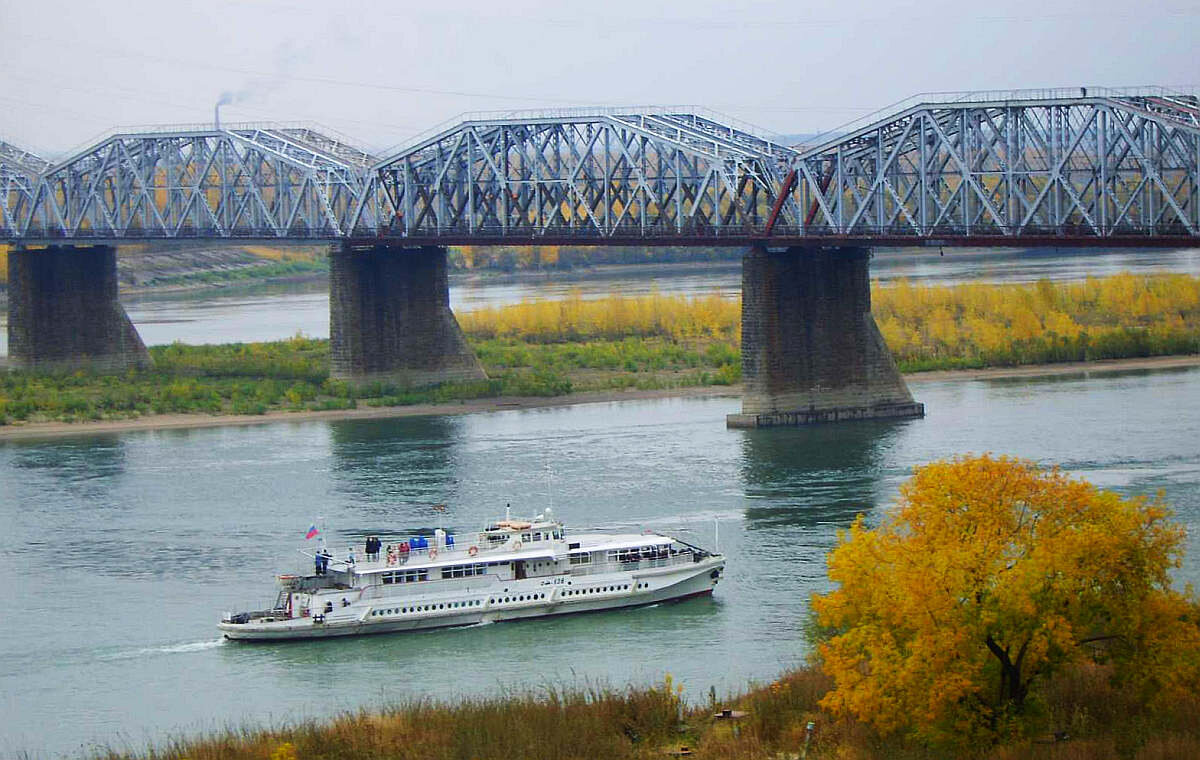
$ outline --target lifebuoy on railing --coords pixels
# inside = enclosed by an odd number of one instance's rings
[[[478,554],[478,547],[473,545],[473,546],[469,547],[468,552],[469,556],[473,557]]]
[[[520,550],[522,547],[522,543],[519,539],[514,541],[512,546],[513,550]]]
[[[438,555],[437,549],[431,548],[428,553],[428,558],[431,560],[435,559]]]

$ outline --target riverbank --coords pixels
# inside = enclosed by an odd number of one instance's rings
[[[456,415],[668,398],[696,398],[739,397],[742,391],[740,384],[725,386],[710,386],[577,392],[560,396],[512,396],[460,400],[446,403],[425,403],[400,406],[327,410],[273,411],[262,414],[165,414],[129,419],[70,422],[46,422],[16,423],[0,427],[0,441],[24,440],[156,430],[191,429],[325,420],[330,421],[408,417]],[[906,374],[905,379],[911,385],[933,382],[988,380],[1025,377],[1057,376],[1128,371],[1153,371],[1200,367],[1200,355],[1189,355],[1076,362],[1046,365],[920,372]]]
[[[176,739],[150,753],[101,752],[96,760],[181,760],[185,758],[300,760],[307,758],[476,758],[480,760],[588,758],[637,759],[656,757],[688,757],[727,760],[915,759],[970,758],[997,760],[1035,756],[1082,760],[1117,757],[1158,758],[1196,757],[1200,750],[1200,724],[1193,699],[1156,711],[1110,682],[1110,669],[1088,664],[1049,676],[1034,689],[1042,712],[1031,733],[994,746],[940,750],[900,735],[883,736],[859,721],[835,718],[819,704],[833,685],[828,677],[811,665],[788,673],[772,682],[720,700],[713,694],[706,704],[686,705],[669,674],[660,685],[647,688],[596,686],[578,690],[547,685],[537,692],[448,702],[417,701],[376,711],[363,710],[323,721],[307,721],[284,727],[240,730],[194,739]]]
[[[601,400],[633,391],[684,392],[697,388],[728,388],[741,382],[741,304],[715,295],[690,298],[657,294],[629,297],[617,294],[589,301],[574,292],[569,298],[482,309],[460,315],[462,328],[487,377],[414,389],[384,382],[350,383],[330,376],[330,340],[298,336],[282,341],[193,345],[178,343],[150,347],[152,366],[119,374],[7,372],[0,375],[0,427],[48,423],[99,423],[183,414],[214,418],[306,413],[370,415],[401,407],[411,414],[440,414],[446,406],[468,410],[554,404],[578,394],[603,394]],[[1104,360],[1200,355],[1200,278],[1178,275],[1135,276],[1123,274],[1079,283],[986,286],[918,287],[904,282],[874,291],[874,316],[901,372],[962,371],[1055,365],[1070,373]]]

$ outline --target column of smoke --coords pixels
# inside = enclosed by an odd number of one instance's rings
[[[235,99],[233,93],[229,92],[223,92],[220,96],[214,107],[214,125],[216,130],[220,130],[220,109],[222,105],[232,104]]]
[[[274,49],[275,74],[249,80],[237,90],[222,92],[214,106],[214,128],[220,130],[220,109],[222,105],[230,105],[261,101],[279,89],[300,63],[309,62],[315,49],[315,41],[299,47],[291,41],[287,41]]]
[[[222,105],[233,105],[251,102],[260,102],[282,87],[285,81],[295,70],[299,64],[311,61],[315,46],[315,41],[299,47],[289,41],[279,45],[274,52],[276,74],[251,79],[236,90],[222,92],[214,106],[214,128],[220,130],[220,110]]]

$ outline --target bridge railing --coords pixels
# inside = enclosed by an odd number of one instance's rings
[[[928,104],[960,105],[965,103],[1078,99],[1082,97],[1149,97],[1196,96],[1196,90],[1189,87],[1137,86],[1116,88],[1086,85],[1079,87],[1038,88],[955,91],[933,91],[918,93],[812,136],[802,144],[794,147],[802,151],[807,147],[818,146],[839,136],[849,134],[875,123],[919,105]]]
[[[452,129],[465,122],[499,122],[573,119],[593,117],[644,115],[693,114],[765,140],[783,145],[782,136],[764,128],[726,115],[712,109],[689,105],[596,106],[543,109],[492,110],[464,112],[414,134],[379,153],[383,158],[380,163],[385,164],[436,136]]]
[[[90,153],[100,144],[114,137],[125,135],[181,135],[221,131],[240,131],[300,129],[316,132],[368,154],[372,154],[371,150],[352,137],[317,122],[300,120],[289,121],[222,122],[219,128],[212,122],[123,125],[111,127],[66,151],[50,154],[51,170],[68,162],[75,158]]]

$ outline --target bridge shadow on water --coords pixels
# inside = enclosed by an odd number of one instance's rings
[[[813,527],[824,524],[848,525],[857,513],[874,511],[889,492],[893,474],[889,470],[889,454],[901,440],[909,421],[879,421],[792,428],[777,428],[746,431],[743,436],[741,471],[748,503],[745,515],[748,529],[775,529],[787,527]]]
[[[330,424],[331,444],[331,489],[352,517],[349,521],[363,534],[429,531],[437,524],[437,514],[431,510],[432,505],[457,498],[459,459],[457,452],[462,443],[462,424],[460,418],[432,416],[334,422]]]
[[[29,443],[21,442],[7,447],[11,453],[10,463],[12,467],[28,472],[28,477],[22,479],[28,486],[37,480],[42,487],[56,487],[65,489],[73,495],[95,497],[110,490],[111,481],[125,474],[127,461],[126,443],[121,436],[112,434],[75,437]]]

